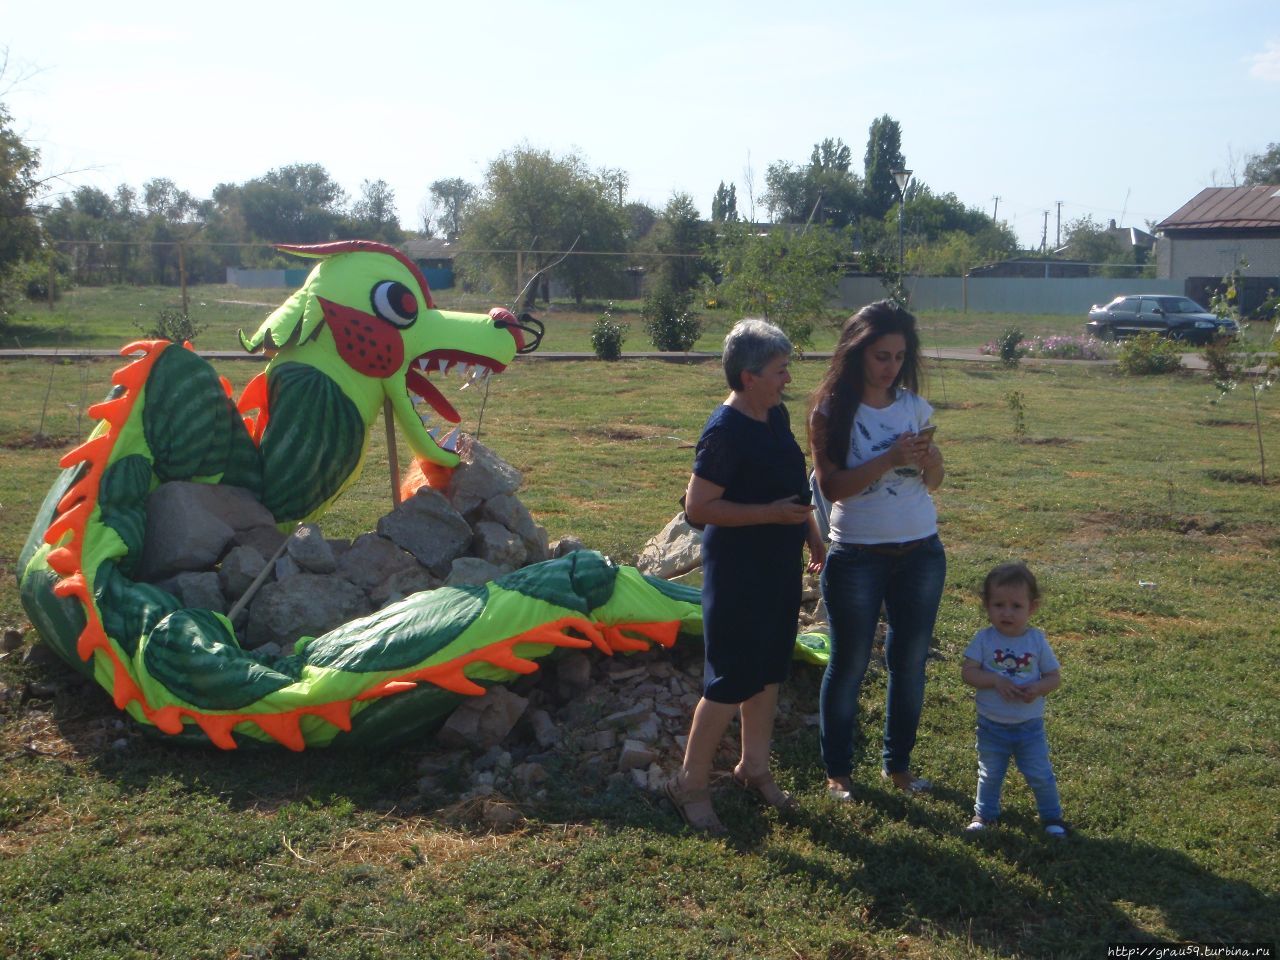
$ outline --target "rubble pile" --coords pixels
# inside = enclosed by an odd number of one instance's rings
[[[149,496],[143,558],[134,578],[164,588],[186,605],[230,614],[242,646],[274,657],[300,636],[318,636],[350,620],[372,613],[413,593],[446,585],[481,584],[573,548],[573,542],[550,548],[546,534],[515,495],[521,483],[520,473],[477,441],[460,443],[463,459],[446,491],[423,488],[378,521],[377,530],[349,541],[325,538],[318,524],[303,524],[288,535],[277,529],[270,513],[247,491],[230,486],[183,482],[163,483]]]

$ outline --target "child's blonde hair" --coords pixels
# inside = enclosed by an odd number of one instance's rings
[[[998,566],[989,572],[984,581],[982,591],[983,603],[989,602],[991,593],[994,588],[1020,584],[1026,585],[1029,593],[1029,598],[1033,601],[1040,599],[1040,593],[1036,577],[1025,563],[1019,562],[1010,562]]]

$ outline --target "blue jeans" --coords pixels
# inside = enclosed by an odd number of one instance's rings
[[[1045,821],[1061,819],[1062,813],[1056,779],[1049,758],[1049,751],[1043,717],[1012,724],[1001,724],[979,715],[977,719],[977,749],[979,760],[979,770],[975,813],[988,820],[997,818],[1001,811],[1001,791],[1010,759],[1013,758],[1034,794],[1040,818]]]
[[[822,756],[828,777],[848,777],[851,771],[860,688],[866,671],[882,605],[886,608],[890,631],[885,643],[888,685],[882,761],[884,770],[890,773],[908,771],[923,702],[926,660],[945,580],[946,558],[942,542],[936,534],[902,556],[888,556],[856,544],[834,544],[821,575],[822,594],[827,607],[831,634],[831,653],[820,691],[820,737]]]

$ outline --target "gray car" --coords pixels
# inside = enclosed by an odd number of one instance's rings
[[[1239,331],[1235,321],[1219,317],[1187,297],[1156,294],[1119,296],[1107,304],[1091,306],[1086,331],[1101,340],[1114,340],[1120,337],[1144,333],[1156,333],[1169,338],[1194,344],[1206,344],[1221,336],[1233,336]]]

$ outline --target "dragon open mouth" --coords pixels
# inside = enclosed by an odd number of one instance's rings
[[[456,424],[461,420],[460,415],[439,389],[427,378],[433,374],[455,374],[461,376],[463,388],[483,380],[493,373],[502,373],[506,365],[489,358],[454,349],[431,350],[419,356],[409,365],[405,379],[408,390],[428,403],[437,414],[449,423]]]

